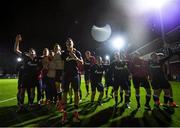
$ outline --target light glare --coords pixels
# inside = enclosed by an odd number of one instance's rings
[[[22,58],[18,57],[17,60],[17,62],[21,62],[22,60]]]
[[[125,44],[125,40],[121,37],[118,37],[114,39],[112,43],[113,43],[113,47],[119,50],[123,48]]]
[[[105,58],[107,60],[109,60],[110,56],[109,58],[109,55],[106,55]]]
[[[136,2],[138,6],[138,8],[140,8],[144,10],[147,9],[154,9],[152,8],[156,9],[159,9],[163,7],[161,6],[163,6],[170,0],[137,0]]]

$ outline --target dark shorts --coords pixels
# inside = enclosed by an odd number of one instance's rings
[[[159,89],[169,89],[170,87],[170,82],[169,84],[168,80],[164,79],[159,79],[157,80],[152,80],[151,84],[153,89],[156,89],[154,90]]]
[[[36,75],[24,75],[22,78],[22,83],[21,87],[24,88],[35,88],[35,85],[36,87],[39,83],[37,82],[39,82],[37,78],[36,79]]]
[[[128,78],[127,83],[129,87],[130,90],[131,86],[131,79],[130,81]]]
[[[118,91],[118,90],[120,87],[124,90],[129,90],[130,86],[129,84],[130,84],[128,79],[123,79],[125,80],[121,79],[114,79],[114,88],[113,86],[114,90],[114,91]]]
[[[78,91],[79,91],[80,84],[80,80],[79,75],[68,77],[65,75],[63,81],[62,88],[64,92],[68,92],[69,91],[69,87],[71,83],[71,86],[75,92]]]
[[[63,71],[61,70],[56,70],[55,78],[55,82],[61,82],[62,80],[63,75]]]
[[[47,76],[43,76],[42,79],[42,84],[41,88],[46,88],[46,87],[48,84],[48,77]]]
[[[99,92],[103,92],[104,90],[103,84],[102,83],[92,82],[91,83],[91,91],[94,92],[96,91],[96,87]]]
[[[138,88],[143,87],[149,89],[150,89],[150,85],[147,78],[145,77],[139,78],[141,77],[134,77],[133,75],[133,80],[132,78],[133,84],[135,89],[140,89]]]
[[[79,87],[81,90],[81,74],[79,74]]]
[[[90,72],[88,71],[86,71],[84,75],[84,80],[86,81],[90,81]]]
[[[18,77],[18,89],[22,88],[22,76],[20,77]]]
[[[105,79],[105,85],[106,87],[113,86],[114,82],[112,79]]]
[[[54,78],[47,77],[47,83],[45,91],[46,89],[46,95],[47,99],[52,100],[54,96],[55,97],[56,97],[57,91],[55,86],[55,82]]]
[[[113,81],[112,76],[105,75],[105,85],[106,87],[113,86]]]

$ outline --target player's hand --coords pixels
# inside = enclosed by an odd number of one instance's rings
[[[74,54],[76,53],[70,52],[69,55],[73,58],[77,59],[78,57]]]
[[[21,42],[22,40],[22,38],[20,34],[19,33],[16,37],[16,42]]]

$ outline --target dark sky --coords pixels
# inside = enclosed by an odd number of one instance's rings
[[[67,37],[71,37],[76,41],[76,46],[83,50],[85,46],[89,49],[91,45],[92,47],[91,41],[95,42],[94,41],[91,36],[90,33],[92,25],[98,23],[98,19],[101,12],[105,13],[106,9],[105,4],[101,6],[96,0],[77,0],[79,1],[73,0],[52,0],[54,1],[46,0],[48,1],[43,0],[19,1],[16,0],[12,1],[8,1],[5,3],[1,4],[1,19],[1,28],[0,33],[1,35],[0,40],[3,47],[8,48],[13,45],[13,41],[16,33],[21,33],[23,37],[24,43],[23,41],[22,47],[25,49],[29,47],[41,48],[46,47],[51,47],[57,42],[61,44],[65,41]]]
[[[124,8],[125,4],[128,4],[127,8],[131,8],[131,0],[119,0],[120,2],[119,7],[115,6],[114,1],[116,0],[26,0],[22,1],[14,0],[6,0],[5,2],[1,1],[0,8],[0,23],[0,45],[2,49],[12,50],[15,36],[17,33],[21,33],[23,37],[23,42],[21,48],[25,50],[30,47],[33,47],[38,50],[41,50],[45,47],[53,48],[51,47],[57,42],[63,45],[67,37],[71,37],[75,40],[76,46],[79,49],[83,52],[87,49],[93,50],[98,52],[99,49],[103,48],[104,51],[109,50],[109,46],[108,41],[101,43],[96,42],[91,36],[91,28],[94,24],[100,27],[105,25],[110,24],[112,28],[112,34],[118,33],[122,33],[126,35],[128,41],[132,46],[131,51],[135,50],[139,46],[159,36],[159,28],[152,28],[159,26],[156,23],[156,17],[154,17],[152,13],[135,17],[126,12]],[[131,32],[128,28],[128,21],[132,21],[131,25],[138,22],[143,18],[144,26],[147,26],[146,31],[149,35],[147,37],[142,39],[136,38],[136,32]],[[174,12],[176,13],[176,17],[174,21],[165,23],[165,30],[167,31],[179,25],[180,25],[180,20],[178,19],[180,16],[180,11],[176,9]],[[167,16],[164,18],[172,18],[172,17]]]

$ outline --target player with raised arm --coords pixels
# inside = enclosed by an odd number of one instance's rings
[[[28,93],[28,99],[29,100],[28,102],[30,108],[33,104],[35,95],[35,86],[37,85],[38,79],[39,63],[37,56],[36,58],[36,53],[34,49],[32,48],[26,53],[22,53],[19,48],[19,45],[21,41],[22,43],[22,39],[21,35],[17,35],[16,38],[15,44],[14,46],[14,50],[17,54],[23,58],[23,65],[24,67],[22,75],[22,84],[21,95],[22,99],[24,99],[25,93],[26,88]],[[24,101],[22,100],[22,105]]]

